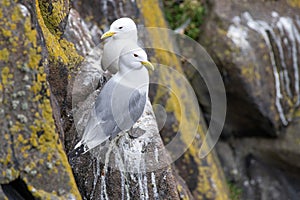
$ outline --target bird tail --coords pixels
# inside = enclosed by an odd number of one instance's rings
[[[81,155],[86,153],[90,150],[99,145],[105,141],[109,138],[109,135],[101,134],[102,130],[100,124],[100,123],[96,116],[95,109],[92,109],[90,113],[89,119],[84,131],[82,138],[75,146],[73,150],[68,154],[69,159],[73,159]]]
[[[86,152],[90,150],[86,144],[82,142],[82,140],[78,142],[74,148],[68,155],[69,160],[71,161],[78,157],[79,156],[86,153]]]

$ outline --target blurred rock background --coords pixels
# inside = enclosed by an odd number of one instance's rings
[[[0,155],[0,199],[120,199],[124,198],[139,199],[267,199],[300,199],[299,152],[300,137],[298,129],[300,121],[299,107],[300,97],[299,85],[300,43],[300,2],[296,0],[261,1],[215,0],[176,0],[150,1],[94,0],[88,1],[78,0],[28,1],[0,0],[0,124],[1,128]],[[214,150],[204,159],[199,158],[198,152],[210,118],[210,97],[202,77],[190,69],[185,61],[164,52],[155,50],[148,52],[151,60],[168,65],[185,74],[192,84],[201,107],[198,135],[187,151],[174,164],[152,172],[142,173],[122,173],[114,168],[108,169],[89,153],[67,163],[67,155],[79,139],[74,121],[76,117],[74,105],[84,105],[82,97],[91,93],[90,100],[99,91],[107,78],[102,75],[97,68],[101,54],[101,43],[99,39],[111,22],[122,16],[130,16],[140,25],[171,28],[180,34],[186,34],[203,45],[216,63],[225,83],[228,109],[224,130]],[[163,143],[167,144],[174,136],[182,119],[186,120],[194,116],[178,112],[176,98],[160,88],[152,87],[150,95],[152,101],[168,107],[166,124],[159,134],[150,109],[145,118],[151,122],[149,130],[152,134],[150,141],[143,150],[147,152],[156,148],[163,149]],[[142,41],[150,46],[161,42],[165,46],[181,44],[171,44],[169,35],[153,35],[147,33],[149,37]],[[158,76],[168,78],[175,85],[175,89],[181,94],[180,98],[188,103],[187,94],[174,79],[166,73]],[[187,124],[183,129],[177,144],[179,149],[187,144],[184,136],[191,130]],[[81,95],[74,97],[73,90],[76,75],[81,75],[82,87],[76,93]],[[136,139],[123,137],[122,141],[136,149]],[[158,161],[166,162],[170,159],[168,153],[158,155]],[[142,120],[140,126],[147,124]]]
[[[180,30],[201,43],[212,57],[223,77],[226,89],[228,110],[224,129],[221,138],[216,147],[229,186],[232,199],[300,199],[299,148],[300,144],[299,121],[299,81],[300,49],[300,1],[293,0],[279,1],[239,1],[233,0],[211,1],[199,1],[185,0],[183,1],[164,1],[166,16],[171,26],[175,30],[187,21],[189,22],[184,30]],[[188,75],[197,93],[199,101],[202,106],[206,119],[210,121],[210,99],[205,84],[199,75]]]

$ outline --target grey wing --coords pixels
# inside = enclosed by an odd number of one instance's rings
[[[112,111],[112,103],[111,101],[113,92],[112,92],[115,87],[117,83],[114,81],[112,81],[103,88],[96,100],[95,105],[95,109],[97,118],[102,125],[103,123],[102,128],[103,134],[109,135],[110,136],[116,134],[121,131],[118,129],[117,124],[115,121]]]
[[[147,96],[146,92],[140,92],[139,90],[135,90],[132,94],[129,101],[129,110],[130,116],[134,123],[140,118],[144,110],[146,104]]]
[[[96,115],[95,109],[93,108],[90,113],[89,119],[84,131],[84,134],[81,142],[87,145],[89,150],[93,148],[107,140],[109,137],[109,135],[104,132],[103,131],[103,124],[98,118]]]
[[[84,132],[83,139],[90,149],[100,144],[106,140],[113,134],[120,132],[117,127],[112,114],[110,103],[111,94],[110,90],[114,87],[115,82],[108,82],[101,91],[96,99],[94,108],[91,110],[89,119],[86,127]]]

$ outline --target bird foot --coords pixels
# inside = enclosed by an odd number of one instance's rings
[[[129,137],[132,139],[138,138],[139,137],[143,135],[143,134],[147,131],[142,129],[138,127],[136,128],[131,128],[128,132]]]

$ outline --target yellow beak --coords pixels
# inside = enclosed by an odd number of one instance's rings
[[[141,61],[141,64],[148,68],[149,69],[154,70],[155,69],[153,65],[151,65],[153,64],[148,61]]]
[[[108,31],[109,32],[105,32],[101,37],[101,39],[103,39],[113,36],[115,33],[116,35],[116,32]]]

